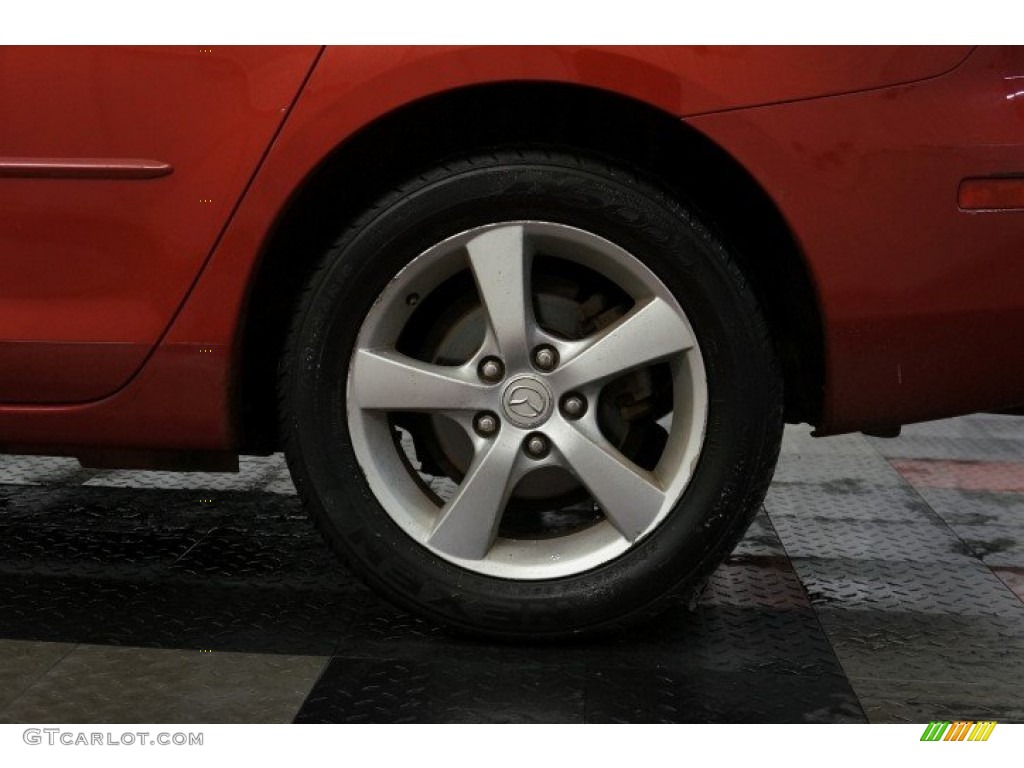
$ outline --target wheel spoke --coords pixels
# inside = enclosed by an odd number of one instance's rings
[[[518,437],[510,434],[499,438],[476,455],[456,493],[443,508],[441,518],[429,537],[428,544],[453,557],[476,560],[484,558],[493,544],[507,499],[519,475],[520,455]]]
[[[654,474],[635,465],[610,445],[601,445],[575,428],[569,427],[557,439],[558,448],[568,465],[592,495],[608,519],[628,541],[632,541],[650,526],[661,510],[666,496]]]
[[[529,289],[530,251],[521,226],[507,226],[488,231],[470,241],[467,248],[473,273],[497,346],[507,365],[512,366],[522,365],[526,361],[529,327],[532,323],[532,299]]]
[[[663,360],[693,347],[694,341],[688,326],[676,309],[663,299],[653,298],[638,306],[616,323],[600,332],[585,348],[570,359],[551,377],[554,385],[564,391],[607,380],[637,368]]]
[[[352,393],[356,406],[365,409],[419,411],[478,410],[487,407],[487,387],[459,376],[459,369],[422,362],[393,351],[360,349],[354,357],[352,376]]]

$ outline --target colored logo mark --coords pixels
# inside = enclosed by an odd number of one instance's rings
[[[953,722],[945,721],[934,721],[929,723],[921,737],[920,741],[987,741],[997,723],[996,721],[957,721]]]

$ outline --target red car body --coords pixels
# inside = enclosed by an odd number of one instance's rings
[[[221,457],[273,449],[253,423],[270,419],[260,388],[272,388],[273,364],[252,362],[262,353],[260,317],[274,316],[267,306],[286,299],[288,264],[303,264],[306,242],[290,251],[288,233],[302,230],[304,204],[339,194],[353,200],[374,175],[369,146],[385,166],[392,149],[417,145],[416,110],[458,103],[452,136],[489,123],[474,109],[513,89],[520,100],[535,87],[563,98],[611,99],[601,134],[644,144],[632,111],[678,123],[691,145],[712,147],[760,196],[776,227],[791,239],[794,255],[779,280],[761,280],[762,299],[789,318],[787,389],[805,393],[789,418],[813,422],[820,433],[891,428],[902,423],[1024,405],[1024,194],[1011,176],[1024,173],[1024,53],[1003,48],[447,48],[185,47],[181,48],[5,48],[0,53],[0,446],[7,452],[62,453],[109,464],[156,465],[162,456]],[[766,247],[755,268],[770,276],[782,255]],[[685,180],[698,197],[705,182],[698,174]],[[746,199],[737,197],[739,229]]]

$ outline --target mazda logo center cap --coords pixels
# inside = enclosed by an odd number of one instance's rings
[[[540,380],[531,376],[521,376],[511,380],[507,385],[502,395],[502,407],[506,418],[515,425],[527,429],[536,427],[545,422],[551,414],[553,406],[553,397],[549,388]]]

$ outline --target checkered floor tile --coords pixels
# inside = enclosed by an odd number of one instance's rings
[[[450,635],[377,599],[333,559],[305,519],[280,456],[243,460],[238,475],[86,470],[66,458],[0,457],[0,722],[720,722],[922,722],[941,718],[1024,720],[1024,448],[1024,418],[980,415],[906,428],[900,439],[883,440],[854,435],[816,441],[805,428],[788,428],[777,474],[762,511],[731,559],[718,570],[697,610],[680,609],[617,637],[577,645],[498,646]]]

